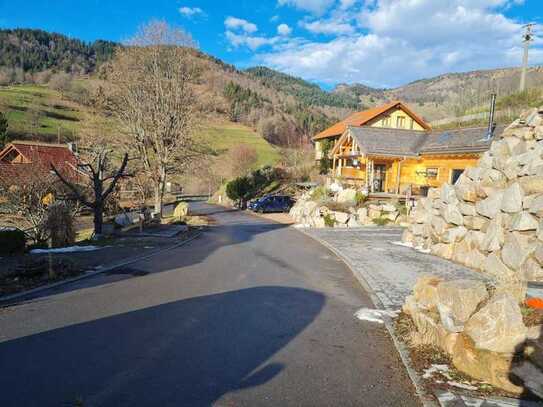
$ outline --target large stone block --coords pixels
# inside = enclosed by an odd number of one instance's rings
[[[463,264],[468,267],[472,268],[479,271],[482,271],[486,258],[478,249],[473,249],[467,252],[463,258]]]
[[[336,197],[336,201],[340,203],[354,204],[356,201],[356,195],[357,191],[355,189],[347,188],[349,189],[344,189],[338,192],[337,196]]]
[[[538,226],[538,222],[536,218],[526,211],[517,212],[513,217],[511,222],[510,229],[516,231],[524,231],[537,230]]]
[[[531,196],[533,197],[529,203],[529,213],[534,214],[539,217],[543,217],[543,194],[539,194],[541,195],[535,195]]]
[[[438,277],[430,275],[422,275],[417,281],[414,287],[413,292],[413,298],[421,308],[429,310],[430,309],[436,309],[438,301],[438,296],[437,287],[443,280]]]
[[[538,194],[543,193],[543,177],[533,175],[535,176],[531,176],[521,177],[518,181],[524,191],[525,194]]]
[[[516,273],[505,265],[502,261],[498,253],[492,253],[486,257],[483,267],[483,271],[487,273],[496,277],[497,279],[510,281],[516,279]]]
[[[439,301],[437,307],[442,317],[442,322],[444,322],[443,317],[446,315],[454,325],[458,327],[463,325],[475,311],[478,305],[487,298],[488,294],[485,286],[483,282],[472,280],[465,280],[456,280],[443,282],[439,284],[437,288]]]
[[[446,232],[447,229],[451,227],[442,217],[438,216],[433,216],[431,219],[431,225],[436,234],[439,236]]]
[[[331,214],[337,223],[341,224],[345,224],[349,221],[350,217],[350,214],[343,212],[336,211],[332,211]]]
[[[465,326],[464,331],[474,342],[476,348],[493,352],[504,353],[514,353],[516,349],[526,338],[527,329],[524,324],[520,308],[516,300],[510,294],[505,293],[494,295],[484,306],[469,319]]]
[[[455,185],[455,189],[457,197],[461,200],[469,202],[475,202],[477,199],[477,191],[476,184],[472,181],[468,177],[463,175],[457,182]]]
[[[538,261],[532,258],[528,258],[522,266],[521,274],[523,278],[527,281],[536,282],[543,282],[543,269]]]
[[[446,222],[455,225],[459,226],[463,225],[463,216],[462,214],[456,205],[457,204],[447,204],[449,205],[445,205],[441,211],[441,214]]]
[[[508,187],[504,192],[501,204],[501,210],[508,213],[515,213],[521,211],[523,207],[523,199],[524,193],[519,183],[515,182]]]
[[[445,203],[454,205],[458,203],[458,199],[456,195],[456,192],[453,186],[449,184],[443,184],[441,188],[441,200]]]
[[[449,260],[452,259],[454,253],[456,249],[454,244],[437,243],[433,245],[432,245],[430,250],[432,254]]]
[[[505,265],[514,270],[519,270],[522,265],[535,250],[535,245],[528,237],[515,232],[509,233],[505,236],[505,242],[501,254],[502,261]]]
[[[456,340],[455,345],[451,354],[453,365],[460,371],[474,378],[514,394],[519,394],[523,392],[523,387],[514,385],[510,379],[510,371],[513,360],[513,355],[502,354],[476,349],[471,339],[466,334],[460,334]]]
[[[484,228],[489,222],[489,220],[480,216],[465,216],[464,219],[464,225],[467,229],[474,230],[480,230]]]
[[[462,215],[469,216],[473,216],[477,215],[477,212],[474,204],[467,203],[463,202],[459,202],[458,208],[460,211]]]
[[[445,233],[442,236],[442,241],[445,243],[455,243],[463,239],[467,232],[466,228],[462,226],[447,229]]]
[[[501,206],[503,198],[503,192],[496,192],[489,196],[485,199],[477,202],[476,207],[477,212],[481,215],[490,218],[494,218],[500,211]]]
[[[481,248],[486,251],[493,252],[501,249],[504,242],[505,237],[504,232],[502,225],[502,219],[501,215],[497,216],[489,222],[485,235],[485,237],[482,243]]]

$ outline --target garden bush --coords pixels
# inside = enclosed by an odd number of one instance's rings
[[[326,214],[324,217],[324,222],[326,227],[334,227],[335,225],[335,220],[330,214]]]
[[[26,237],[23,231],[16,229],[4,229],[0,231],[0,255],[10,255],[20,253],[24,251],[26,246]]]
[[[45,228],[50,237],[51,247],[55,248],[73,245],[75,241],[76,234],[73,221],[74,216],[70,208],[64,202],[56,202],[47,209],[47,213],[45,221]]]
[[[329,190],[324,186],[317,186],[311,193],[311,199],[314,201],[324,201],[328,199],[329,195]]]

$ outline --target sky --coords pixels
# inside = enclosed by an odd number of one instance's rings
[[[153,19],[162,19],[174,26],[182,27],[191,34],[201,50],[240,68],[263,65],[315,82],[329,89],[339,83],[360,83],[374,87],[396,87],[412,81],[445,73],[518,66],[522,58],[522,41],[523,23],[536,22],[536,36],[530,47],[530,65],[543,64],[543,21],[543,0],[208,0],[0,0],[0,28],[37,28],[61,33],[87,41],[102,39],[121,41],[129,39],[141,25]]]

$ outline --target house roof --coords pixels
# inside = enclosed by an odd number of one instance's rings
[[[66,144],[57,144],[43,143],[28,141],[14,141],[6,146],[0,153],[0,175],[5,176],[15,175],[29,168],[29,163],[32,163],[32,170],[35,171],[37,167],[42,171],[49,173],[52,164],[60,171],[73,173],[75,171],[78,161],[76,156]],[[6,160],[9,154],[15,151],[25,158],[26,162],[20,163],[12,163]]]
[[[460,153],[464,152],[475,153],[483,152],[489,149],[492,140],[484,141],[488,131],[487,127],[477,127],[475,128],[468,128],[436,131],[429,132],[426,139],[420,150],[420,154],[433,154],[456,153]],[[505,126],[501,125],[495,128],[494,134],[499,134],[504,130]]]
[[[342,137],[349,135],[353,138],[363,154],[397,156],[415,156],[435,154],[470,153],[480,153],[489,149],[491,141],[484,141],[487,131],[486,127],[433,131],[432,132],[411,130],[381,128],[366,126],[349,127]],[[505,126],[498,126],[493,134],[500,134]],[[338,142],[331,153],[336,153],[341,143]]]
[[[395,101],[363,111],[353,113],[343,120],[337,123],[314,136],[312,140],[318,140],[341,135],[344,133],[348,126],[362,126],[384,113],[394,108],[400,108],[414,120],[425,129],[430,130],[430,126],[406,106],[406,105],[399,101]]]

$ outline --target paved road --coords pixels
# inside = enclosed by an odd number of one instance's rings
[[[113,274],[95,277],[45,294],[28,302],[0,310],[0,406],[210,406],[419,406],[419,402],[383,326],[355,320],[352,314],[361,306],[371,307],[370,301],[344,264],[312,239],[291,228],[247,215],[200,204],[200,209],[214,214],[218,224],[187,245]]]

